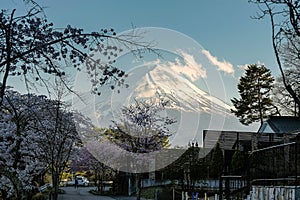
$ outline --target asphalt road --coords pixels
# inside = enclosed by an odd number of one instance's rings
[[[94,195],[90,194],[88,191],[92,189],[96,189],[93,187],[80,187],[77,189],[74,188],[76,187],[63,187],[62,189],[67,193],[59,195],[58,200],[134,200],[137,198],[133,197],[129,197],[121,196],[113,197]]]
[[[67,193],[60,195],[59,196],[58,200],[115,200],[115,199],[110,197],[104,196],[93,195],[88,192],[90,190],[95,188],[91,187],[80,187],[77,189],[76,189],[73,187],[63,187],[62,189]]]

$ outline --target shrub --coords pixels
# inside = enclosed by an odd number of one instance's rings
[[[45,194],[41,193],[39,193],[35,194],[32,198],[32,200],[47,200],[47,196]]]

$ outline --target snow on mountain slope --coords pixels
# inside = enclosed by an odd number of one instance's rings
[[[129,88],[121,88],[119,93],[110,89],[110,86],[102,86],[97,90],[102,93],[100,96],[92,95],[86,90],[81,93],[83,99],[88,101],[81,108],[87,116],[92,118],[98,127],[108,127],[112,124],[112,120],[118,120],[122,106],[127,106],[135,99],[143,99],[153,97],[158,93],[163,95],[170,100],[170,106],[163,114],[175,119],[178,121],[171,127],[171,131],[175,134],[171,137],[171,142],[173,146],[178,145],[186,145],[191,140],[195,138],[202,144],[202,131],[206,129],[213,130],[237,130],[241,131],[246,130],[255,130],[256,126],[250,127],[242,126],[234,115],[230,112],[231,106],[225,102],[211,95],[197,86],[191,79],[184,74],[177,71],[172,70],[172,66],[168,65],[163,65],[158,62],[150,65],[144,65],[133,68],[128,73],[128,77],[125,82],[129,84]]]
[[[158,66],[144,75],[137,83],[136,87],[132,96],[139,98],[145,98],[150,97],[155,95],[155,92],[159,92],[164,94],[170,99],[172,104],[172,108],[189,112],[200,112],[224,114],[229,112],[232,107],[219,99],[212,96],[202,90],[193,83],[183,76],[177,74],[165,67]],[[135,76],[134,72],[129,75]]]
[[[174,134],[171,140],[173,145],[183,145],[188,143],[191,139],[196,138],[201,145],[202,137],[202,132],[204,129],[217,130],[242,130],[247,128],[242,126],[230,111],[231,107],[230,105],[202,90],[186,77],[171,70],[166,66],[154,65],[149,66],[138,67],[130,71],[127,80],[126,80],[130,87],[126,89],[121,89],[120,93],[114,92],[110,94],[98,97],[97,103],[95,105],[96,113],[98,113],[98,121],[100,126],[105,127],[112,124],[111,121],[119,117],[121,106],[129,105],[133,99],[143,99],[155,96],[155,92],[162,94],[169,99],[171,104],[165,112],[168,116],[176,119],[178,121],[171,128]],[[108,91],[103,88],[106,92]]]

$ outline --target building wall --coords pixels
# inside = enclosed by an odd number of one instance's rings
[[[299,196],[300,191],[300,187],[292,186],[252,186],[252,190],[251,190],[249,195],[247,196],[247,200],[269,200],[273,199],[288,200],[299,200],[300,198],[300,194]]]

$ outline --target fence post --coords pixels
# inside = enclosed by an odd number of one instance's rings
[[[173,198],[171,199],[175,200],[175,190],[173,186],[172,194]]]
[[[295,185],[298,185],[298,176],[297,178],[298,174],[297,172],[298,170],[298,166],[297,168],[298,160],[298,154],[297,156],[298,152],[298,134],[296,137],[295,152]]]
[[[223,190],[222,185],[223,179],[222,181],[222,176],[221,174],[219,181],[219,200],[222,200],[222,196]]]

